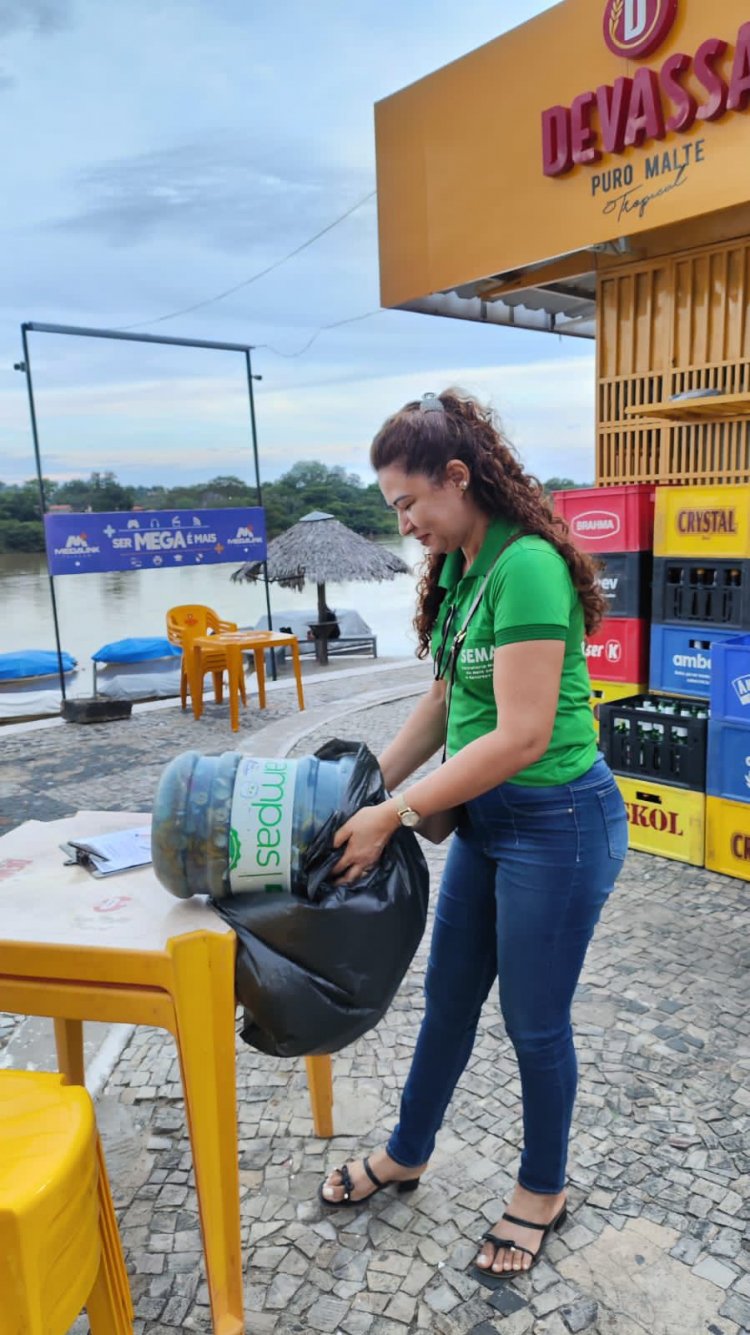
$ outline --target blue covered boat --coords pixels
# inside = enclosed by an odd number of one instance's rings
[[[59,679],[59,669],[57,651],[28,649],[0,654],[0,686],[16,688],[23,686],[46,682],[50,679]],[[63,651],[62,656],[63,673],[67,676],[74,672],[77,666],[77,660]]]

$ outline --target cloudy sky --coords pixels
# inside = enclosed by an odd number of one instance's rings
[[[564,473],[582,481],[593,476],[594,371],[593,344],[379,309],[373,119],[373,102],[550,7],[544,0],[294,0],[0,0],[0,110],[2,114],[0,245],[0,481],[19,481],[33,473],[24,379],[11,368],[20,356],[19,324],[26,319],[255,344],[257,411],[263,477],[274,478],[299,459],[319,458],[367,475],[367,445],[384,416],[407,398],[454,382],[493,400],[529,467],[545,476]],[[59,479],[109,467],[126,481],[196,480],[222,473],[251,474],[244,362],[235,354],[31,335],[45,473]],[[367,201],[313,245],[254,283],[244,281],[286,255],[361,201]],[[206,305],[205,300],[243,283],[229,298]],[[166,321],[161,317],[194,305],[199,309]]]

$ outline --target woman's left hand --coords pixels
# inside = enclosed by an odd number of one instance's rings
[[[357,880],[372,868],[380,858],[387,842],[399,824],[392,802],[387,802],[361,808],[338,830],[333,840],[333,848],[344,848],[342,856],[333,869],[334,880],[338,882],[349,883]]]

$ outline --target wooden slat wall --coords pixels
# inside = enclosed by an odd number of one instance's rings
[[[705,484],[750,482],[750,421],[741,418],[687,423],[648,420],[627,416],[626,409],[668,401],[674,394],[691,389],[716,389],[725,394],[746,394],[750,402],[750,237],[649,262],[637,261],[599,275],[597,288],[598,314],[597,484],[601,485],[640,481],[666,483],[692,481]]]

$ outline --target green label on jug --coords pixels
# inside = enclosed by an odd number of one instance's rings
[[[243,757],[236,772],[232,801],[229,855],[229,878],[231,893],[281,891],[290,890],[293,810],[297,762],[269,758]]]

